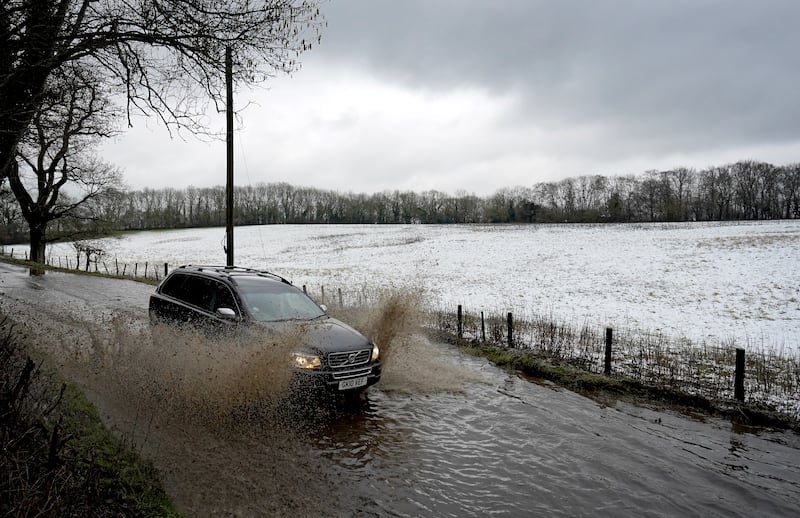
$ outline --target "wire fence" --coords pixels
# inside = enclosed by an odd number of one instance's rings
[[[744,391],[743,399],[749,403],[766,406],[800,421],[800,354],[796,351],[775,349],[752,343],[738,344],[731,342],[710,343],[675,339],[664,334],[628,329],[614,329],[609,366],[607,362],[608,328],[584,322],[560,322],[552,315],[529,314],[513,319],[511,313],[464,312],[460,309],[456,311],[435,311],[431,320],[433,329],[471,341],[513,349],[529,351],[539,358],[572,366],[587,372],[629,378],[651,386],[663,387],[719,401],[732,400],[736,397],[736,349],[746,350],[743,374]]]
[[[100,273],[113,276],[154,281],[158,282],[166,276],[170,269],[169,263],[143,262],[145,263],[121,261],[116,258],[107,260],[100,256],[95,256],[78,253],[73,256],[63,255],[46,255],[44,264],[48,267],[84,272]],[[0,247],[0,256],[25,261],[29,260],[28,251],[5,247]]]

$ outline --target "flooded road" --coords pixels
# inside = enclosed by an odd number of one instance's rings
[[[740,429],[720,420],[697,420],[619,403],[611,408],[557,387],[532,383],[441,343],[432,343],[412,330],[395,340],[383,380],[359,402],[320,402],[302,407],[269,394],[267,406],[251,408],[230,393],[245,390],[241,380],[259,378],[251,356],[241,352],[220,351],[193,338],[183,346],[177,338],[159,342],[146,325],[146,303],[152,287],[135,283],[52,273],[31,279],[23,269],[0,263],[0,312],[31,323],[25,330],[67,373],[82,384],[109,424],[156,465],[176,505],[191,516],[662,516],[794,516],[800,506],[800,438],[794,433]]]

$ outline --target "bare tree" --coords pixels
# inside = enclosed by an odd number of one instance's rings
[[[663,204],[663,183],[658,172],[654,170],[646,171],[644,180],[639,183],[637,191],[635,195],[640,212],[645,221],[659,221],[663,219],[663,214],[661,208]]]
[[[783,202],[783,217],[787,219],[800,217],[800,164],[796,163],[782,167],[780,171]]]
[[[730,218],[732,209],[733,199],[733,179],[731,173],[731,165],[712,167],[704,171],[700,176],[699,186],[700,194],[698,205],[701,219],[710,220],[722,220]]]
[[[0,244],[19,242],[24,239],[23,224],[23,219],[13,194],[3,180],[0,180]]]
[[[674,169],[663,172],[665,185],[665,198],[664,202],[666,209],[667,218],[671,220],[684,221],[689,219],[689,200],[692,194],[696,175],[695,169],[683,167],[679,167]]]
[[[759,213],[758,196],[760,179],[758,173],[758,163],[753,160],[747,160],[738,162],[732,166],[732,173],[735,184],[735,198],[738,206],[744,219],[757,219]]]
[[[91,71],[98,83],[106,85],[125,98],[129,125],[134,112],[158,116],[167,126],[203,131],[203,116],[210,101],[219,107],[225,97],[225,48],[231,48],[236,57],[235,80],[238,85],[254,85],[276,74],[297,70],[297,56],[318,41],[321,18],[315,0],[112,0],[3,0],[0,4],[0,170],[0,179],[8,178],[16,195],[22,182],[17,151],[48,99],[54,74],[68,65]]]
[[[44,262],[47,226],[54,220],[63,218],[82,219],[93,219],[97,216],[90,211],[89,201],[104,195],[106,189],[120,187],[120,172],[91,155],[91,150],[98,140],[114,133],[111,118],[113,114],[99,84],[90,72],[75,64],[69,64],[55,71],[48,81],[47,87],[29,128],[17,149],[16,158],[12,166],[14,173],[8,176],[9,184],[29,228],[31,262]]]

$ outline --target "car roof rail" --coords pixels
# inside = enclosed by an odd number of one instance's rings
[[[268,271],[251,268],[234,266],[186,264],[179,266],[179,269],[184,269],[188,268],[195,269],[199,271],[204,271],[206,270],[218,273],[246,273],[264,277],[272,277],[286,284],[292,285],[291,281],[277,274]]]

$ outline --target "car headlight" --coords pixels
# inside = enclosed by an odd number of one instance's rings
[[[294,352],[291,356],[291,362],[294,367],[302,369],[317,369],[321,367],[322,363],[320,357],[316,355]]]
[[[379,349],[377,345],[373,344],[372,349],[372,353],[371,360],[374,362],[378,360],[380,353]]]

